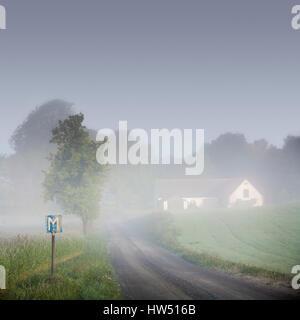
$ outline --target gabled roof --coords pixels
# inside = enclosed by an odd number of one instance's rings
[[[230,196],[241,184],[245,179],[160,179],[156,181],[155,192],[156,199],[159,198],[168,199],[172,197],[205,197],[222,198],[226,198]]]

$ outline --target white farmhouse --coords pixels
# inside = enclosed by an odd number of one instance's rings
[[[264,201],[263,196],[252,183],[245,179],[161,179],[156,181],[155,193],[155,197],[157,208],[167,211],[195,209],[199,208],[234,207],[258,207],[263,205]]]

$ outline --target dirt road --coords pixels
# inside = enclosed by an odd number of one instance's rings
[[[220,273],[200,267],[186,261],[180,257],[141,237],[128,229],[117,224],[110,224],[108,230],[110,251],[112,263],[122,290],[125,299],[144,299],[148,300],[161,299],[165,300],[174,299],[203,299],[207,300],[214,299],[257,299],[261,300],[270,299],[292,299],[299,298],[299,294],[292,289],[286,288],[279,288],[265,285]]]

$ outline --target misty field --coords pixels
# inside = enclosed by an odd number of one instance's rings
[[[49,237],[19,237],[0,240],[0,265],[5,266],[7,274],[7,290],[1,292],[0,299],[26,299],[34,300],[61,299],[117,299],[121,298],[119,287],[115,280],[110,261],[105,239],[103,237],[95,236],[84,238],[75,237],[71,238],[62,238],[58,236],[56,244],[56,255],[55,278],[54,280],[49,281],[51,244]]]
[[[192,212],[173,215],[176,228],[179,232],[178,240],[181,246],[189,251],[189,256],[193,252],[213,257],[217,259],[265,269],[265,270],[276,271],[287,275],[291,275],[291,267],[300,263],[300,206],[285,206],[283,207],[270,207],[246,209],[241,210],[235,209],[226,209]]]

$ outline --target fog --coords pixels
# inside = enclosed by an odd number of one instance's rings
[[[20,214],[2,215],[0,217],[0,229],[1,231],[0,238],[21,236],[27,236],[31,237],[33,236],[46,237],[46,227],[45,216],[48,212],[43,212],[39,215]],[[63,231],[65,236],[81,236],[82,232],[81,221],[77,217],[71,216],[64,216],[63,221],[64,227]]]
[[[291,28],[291,0],[274,5],[274,1],[254,1],[246,4],[236,0],[222,1],[154,1],[141,5],[137,0],[108,2],[92,1],[87,5],[78,2],[75,6],[68,0],[62,3],[57,0],[42,5],[36,0],[28,0],[25,5],[14,0],[2,1],[8,15],[8,26],[0,35],[0,85],[1,89],[0,104],[3,114],[1,126],[0,189],[1,216],[44,216],[46,212],[62,211],[55,202],[45,202],[42,184],[49,162],[47,158],[51,152],[55,153],[55,144],[49,144],[51,133],[58,121],[81,111],[85,117],[84,123],[94,139],[98,130],[104,128],[116,128],[119,120],[127,120],[130,127],[142,128],[148,131],[153,128],[205,129],[205,169],[201,179],[247,179],[263,195],[265,206],[299,202],[299,110],[297,106],[299,34]],[[184,167],[179,165],[149,165],[145,166],[110,166],[108,175],[102,184],[103,192],[101,205],[104,216],[110,207],[114,213],[157,210],[156,185],[159,179],[185,179]],[[53,96],[67,100],[50,100]],[[77,21],[83,21],[79,29]]]
[[[299,165],[300,145],[300,136],[285,136],[283,148],[279,148],[270,144],[263,139],[249,143],[242,133],[228,133],[221,135],[210,143],[205,143],[205,169],[201,176],[189,177],[185,175],[185,166],[172,163],[168,165],[108,165],[101,184],[102,192],[99,200],[101,211],[100,218],[128,218],[148,214],[161,208],[161,204],[158,199],[157,186],[162,179],[179,186],[181,179],[207,181],[247,179],[263,196],[265,206],[300,202],[300,169]],[[9,141],[15,150],[13,154],[1,157],[1,231],[27,232],[32,225],[32,231],[39,234],[43,229],[43,217],[48,213],[54,212],[63,213],[63,209],[54,202],[45,201],[44,196],[43,183],[45,172],[49,167],[49,156],[56,153],[55,145],[49,143],[51,136],[51,131],[58,124],[58,120],[63,120],[75,112],[70,103],[60,100],[53,100],[33,110],[16,129]],[[182,190],[169,194],[169,198],[176,197],[188,197],[188,190]],[[96,131],[87,127],[92,140],[96,138]],[[198,198],[208,196],[199,192]],[[179,204],[178,210],[183,209]]]
[[[300,181],[299,72],[300,33],[291,27],[293,1],[250,1],[139,0],[83,1],[65,0],[37,1],[0,0],[7,12],[7,28],[0,31],[0,107],[1,111],[0,182],[0,266],[7,268],[9,290],[4,293],[0,291],[0,299],[147,299],[250,299],[289,298],[291,267],[299,265],[300,249]],[[111,145],[112,135],[100,142],[97,136],[104,127],[116,133],[116,159],[121,148],[134,153],[135,159],[142,158],[141,141],[145,150],[157,150],[159,161],[165,155],[171,156],[171,164],[151,164],[151,152],[144,152],[143,158],[149,164],[99,164],[98,148]],[[199,148],[179,132],[194,131],[205,133],[204,148],[204,172],[199,175],[186,175],[195,164],[178,164],[181,152],[189,159],[196,158]],[[169,136],[170,151],[146,137],[154,129],[171,132],[174,128],[182,139],[177,145],[174,137]],[[118,141],[118,135],[127,123],[128,131],[137,128],[145,135],[138,141]],[[47,215],[62,215],[62,234],[51,218],[53,231],[45,229]],[[50,251],[57,238],[56,252],[53,251],[51,275],[48,280]],[[57,268],[57,283],[53,275],[54,263]]]
[[[54,0],[42,4],[37,0],[28,0],[24,4],[16,0],[1,0],[8,13],[8,28],[0,33],[0,85],[1,89],[0,107],[5,114],[0,124],[1,152],[12,154],[13,150],[7,142],[15,129],[34,107],[57,97],[76,103],[76,112],[82,111],[86,116],[86,125],[97,130],[104,127],[115,128],[119,120],[127,120],[132,127],[149,129],[154,128],[205,128],[208,142],[229,131],[244,133],[249,142],[265,137],[271,144],[282,147],[284,138],[289,134],[299,135],[298,81],[299,67],[299,33],[291,28],[291,11],[294,1],[278,1],[275,5],[273,0],[244,2],[237,0],[218,1],[170,0],[161,1],[157,0],[141,4],[139,0],[120,1],[106,1],[90,0],[88,5],[79,1],[74,5],[72,0]]]

